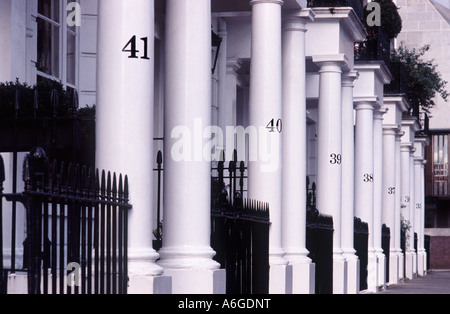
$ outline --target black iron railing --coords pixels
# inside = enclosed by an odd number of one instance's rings
[[[429,235],[425,235],[424,238],[424,247],[427,255],[427,259],[426,261],[427,265],[425,265],[425,268],[427,271],[431,269],[431,238]]]
[[[388,38],[385,34],[381,27],[367,27],[368,36],[364,42],[355,44],[355,61],[383,61],[388,66],[390,62],[390,42]]]
[[[361,20],[363,20],[363,11],[364,9],[362,0],[308,0],[308,7],[327,7],[331,8],[340,7],[349,7],[353,8],[355,12],[360,19]]]
[[[211,221],[212,225],[211,236],[211,245],[216,253],[215,259],[221,266],[221,268],[226,270],[226,280],[227,294],[269,294],[269,230],[270,226],[269,205],[265,203],[254,201],[236,198],[234,205],[227,201],[212,209]]]
[[[389,282],[390,270],[390,245],[391,235],[390,228],[388,228],[384,223],[382,226],[382,244],[383,254],[385,255],[386,267],[386,282]]]
[[[55,162],[50,164],[43,149],[37,147],[24,160],[24,180],[25,188],[23,193],[7,194],[3,195],[7,201],[16,201],[24,204],[26,212],[26,230],[27,238],[24,243],[23,269],[0,269],[0,273],[18,271],[28,273],[28,294],[126,294],[128,282],[127,250],[128,236],[128,210],[132,207],[128,203],[128,179],[114,174],[96,171],[71,164],[67,167]],[[15,265],[15,261],[11,261],[11,265]]]
[[[399,62],[391,62],[389,66],[390,71],[392,75],[392,80],[390,84],[384,85],[384,93],[388,95],[395,94],[408,94],[408,80],[405,67],[404,67],[403,63]]]
[[[316,267],[316,275],[315,280],[316,294],[333,294],[333,241],[334,225],[332,217],[320,214],[316,207],[316,184],[310,182],[309,176],[307,176],[306,181],[307,189],[306,193],[307,201],[307,209],[306,242],[306,247],[309,252],[309,256]]]
[[[269,204],[245,199],[246,192],[247,168],[244,162],[238,162],[237,151],[234,151],[233,160],[228,162],[228,167],[225,161],[218,162],[217,167],[212,168],[212,207],[211,217],[212,221],[211,246],[216,252],[215,260],[226,270],[228,294],[267,294],[269,290],[269,231],[270,223]]]
[[[360,261],[360,291],[367,290],[368,286],[367,282],[368,272],[367,268],[368,266],[368,247],[369,231],[368,224],[361,221],[361,219],[355,217],[354,222],[354,248],[358,257]]]

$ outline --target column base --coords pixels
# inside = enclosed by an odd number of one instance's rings
[[[414,253],[413,260],[413,277],[416,278],[418,277],[418,255],[415,251]]]
[[[292,294],[315,294],[315,264],[311,263],[311,261],[307,261],[303,262],[292,262],[288,265],[292,267]]]
[[[418,262],[418,275],[421,276],[425,276],[426,274],[426,265],[427,255],[426,251],[421,251],[420,253],[419,251]]]
[[[383,251],[377,251],[378,275],[378,286],[379,290],[385,290],[386,288],[386,256],[381,252]]]
[[[343,256],[339,254],[338,256],[334,256],[333,261],[333,294],[347,294],[347,262]]]
[[[293,294],[293,269],[292,265],[270,265],[269,284],[269,294]]]
[[[359,293],[360,291],[360,262],[357,256],[353,254],[344,254],[345,259],[346,257],[347,265],[347,293],[350,294],[354,295]]]
[[[391,251],[390,253],[389,272],[389,285],[397,285],[399,282],[399,266],[400,268],[399,260],[399,256],[398,256],[396,251]]]
[[[164,274],[172,277],[172,294],[226,294],[226,271],[222,269],[216,270],[185,269],[184,269],[167,269]]]
[[[414,263],[415,253],[410,251],[408,251],[407,253],[406,251],[405,258],[406,262],[405,263],[405,278],[410,279],[414,279]]]
[[[378,259],[375,253],[376,252],[369,252],[368,257],[368,276],[367,280],[368,288],[368,292],[376,293],[379,292],[378,287]]]
[[[405,275],[405,257],[402,251],[400,250],[397,251],[397,252],[399,267],[399,283],[401,283],[404,281]]]
[[[172,278],[169,276],[147,276],[135,275],[129,274],[128,294],[142,295],[147,294],[172,294]]]

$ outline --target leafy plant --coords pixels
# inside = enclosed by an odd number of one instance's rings
[[[36,114],[38,117],[53,116],[54,112],[58,116],[62,116],[70,114],[73,108],[71,95],[66,91],[61,83],[50,80],[41,80],[34,86],[29,85],[26,83],[20,83],[18,79],[14,82],[10,82],[0,83],[0,116],[3,118],[10,118],[14,117],[17,103],[17,113],[19,118],[31,117],[34,115],[35,99],[35,91],[38,95],[37,99]],[[52,93],[54,89],[57,93],[58,97],[58,105],[55,109],[51,101]],[[20,95],[17,100],[16,95]]]
[[[384,32],[388,37],[390,39],[396,38],[401,31],[403,26],[401,17],[397,10],[399,10],[395,3],[391,0],[373,0],[373,2],[379,3],[381,8],[381,26]],[[365,14],[365,20],[366,20],[371,11],[367,9],[367,5],[364,10]]]
[[[444,81],[434,60],[427,61],[423,59],[424,55],[429,51],[431,45],[426,45],[418,49],[408,49],[402,42],[400,47],[395,51],[391,58],[394,62],[402,62],[406,71],[408,83],[408,98],[413,108],[420,108],[424,111],[429,113],[429,111],[435,104],[435,97],[439,94],[446,103],[450,95],[446,89],[447,83],[449,82]]]

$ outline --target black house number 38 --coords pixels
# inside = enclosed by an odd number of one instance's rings
[[[138,58],[147,60],[151,60],[150,59],[148,55],[148,37],[144,37],[139,40],[143,42],[143,51],[138,50],[137,45],[138,44],[136,35],[134,35],[127,43],[123,49],[122,48],[122,52],[129,53],[129,54],[128,58],[132,59],[136,59]],[[141,56],[137,55],[141,52]]]

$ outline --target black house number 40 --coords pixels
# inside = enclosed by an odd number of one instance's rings
[[[148,37],[139,38],[141,42],[142,40],[144,46],[143,55],[139,57],[138,54],[140,52],[137,48],[137,38],[135,34],[127,43],[123,49],[122,48],[122,52],[125,52],[131,54],[127,57],[131,59],[136,59],[138,58],[147,60],[151,60],[148,56]]]

